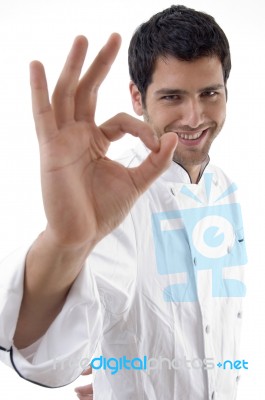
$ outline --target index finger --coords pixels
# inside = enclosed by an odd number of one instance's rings
[[[94,121],[94,117],[96,108],[97,95],[99,87],[107,75],[118,53],[121,43],[121,38],[119,34],[113,33],[108,40],[104,47],[100,51],[79,83],[76,94],[75,113],[75,118],[78,120],[86,120],[90,122]]]
[[[31,85],[32,107],[36,130],[39,142],[40,143],[48,140],[57,133],[57,127],[56,123],[49,98],[48,88],[47,83],[45,72],[43,65],[38,61],[33,61],[30,65],[30,81]]]
[[[121,138],[124,134],[128,133],[136,137],[139,137],[142,142],[151,150],[155,152],[159,151],[160,147],[160,142],[155,133],[150,126],[146,123],[140,120],[125,113],[120,113],[110,119],[99,126],[100,129],[109,141],[115,141]]]

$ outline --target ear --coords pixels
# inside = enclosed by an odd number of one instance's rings
[[[129,85],[129,88],[131,96],[133,108],[135,112],[138,116],[142,116],[143,114],[142,96],[134,82],[131,81]]]

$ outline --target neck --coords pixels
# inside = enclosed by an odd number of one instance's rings
[[[192,168],[190,168],[186,169],[190,177],[191,181],[191,183],[195,184],[199,181],[202,169],[202,165],[195,165],[197,166],[192,166]]]
[[[199,182],[201,177],[204,170],[208,164],[210,159],[209,156],[201,163],[203,164],[193,165],[185,165],[180,163],[176,161],[188,174],[190,178],[191,182],[191,183],[196,184]]]

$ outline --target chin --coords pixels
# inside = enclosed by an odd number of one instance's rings
[[[208,158],[208,156],[209,152],[205,152],[198,154],[192,153],[188,155],[184,156],[179,154],[174,154],[173,159],[175,162],[180,164],[185,167],[186,166],[197,166],[203,164]]]

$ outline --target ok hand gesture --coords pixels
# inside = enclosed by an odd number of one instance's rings
[[[47,231],[57,244],[68,247],[84,245],[89,249],[105,235],[115,228],[124,218],[136,200],[167,167],[172,159],[177,140],[176,134],[168,133],[158,140],[148,125],[124,113],[119,114],[97,127],[94,120],[98,89],[108,73],[120,47],[120,35],[112,34],[89,68],[80,80],[80,75],[87,51],[88,44],[86,38],[82,36],[76,38],[67,59],[50,102],[44,69],[41,63],[37,61],[31,62],[31,80],[33,111],[40,150],[42,187],[44,205],[47,218]],[[106,153],[111,142],[122,137],[126,132],[139,137],[151,151],[150,155],[139,167],[128,169],[106,157]]]

